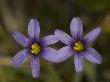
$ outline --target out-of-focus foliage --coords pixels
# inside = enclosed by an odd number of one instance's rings
[[[0,0],[0,82],[51,82],[106,82],[110,81],[110,48],[109,44],[110,38],[110,0]],[[45,60],[41,59],[41,70],[40,75],[38,79],[33,79],[31,73],[30,65],[29,61],[25,63],[20,67],[16,69],[12,68],[11,63],[11,59],[16,53],[22,49],[23,49],[20,45],[15,42],[11,34],[15,31],[20,31],[27,35],[27,27],[28,23],[31,18],[35,18],[39,20],[41,28],[41,37],[45,36],[43,35],[53,34],[54,30],[58,28],[70,34],[69,24],[70,24],[71,19],[76,16],[80,17],[83,22],[84,28],[84,32],[86,33],[91,30],[95,27],[100,26],[102,29],[102,33],[101,35],[94,44],[92,44],[93,47],[100,52],[103,58],[103,61],[101,65],[97,65],[93,64],[90,63],[85,60],[85,67],[83,72],[77,74],[75,71],[72,57],[65,61],[61,63],[55,64],[57,63],[51,63]],[[59,49],[64,46],[62,43],[59,43],[51,46],[55,48]]]

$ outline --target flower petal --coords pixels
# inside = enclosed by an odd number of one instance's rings
[[[40,30],[40,26],[38,21],[34,19],[31,19],[28,26],[28,30],[29,38],[33,40],[34,39],[35,40],[39,39]]]
[[[26,61],[29,55],[28,51],[29,50],[25,49],[19,52],[13,57],[12,62],[13,67],[18,67]]]
[[[70,26],[71,34],[75,39],[80,38],[82,37],[83,33],[83,28],[81,20],[77,17],[76,17],[72,19]]]
[[[24,47],[28,46],[29,42],[29,39],[22,34],[23,33],[18,32],[14,32],[13,35],[14,39],[21,45]]]
[[[100,64],[101,64],[102,60],[102,58],[100,54],[94,49],[93,48],[89,48],[88,48],[86,53],[85,51],[84,57],[89,61],[93,63]]]
[[[60,50],[60,52],[57,52],[55,49],[48,47],[46,48],[45,49],[42,55],[40,56],[43,58],[47,60],[53,62],[57,62],[55,63],[60,62],[61,62],[65,60],[72,55],[73,52],[69,50],[71,49],[68,47],[66,47]],[[60,53],[61,52],[63,53]]]
[[[41,39],[41,42],[46,45],[54,44],[55,43],[59,41],[58,37],[54,35],[51,35],[47,36]]]
[[[79,72],[83,70],[83,58],[82,54],[75,54],[74,60],[75,66],[76,73],[77,72]]]
[[[57,50],[56,50],[52,48],[48,47],[44,49],[41,55],[41,57],[49,61],[54,62],[59,62],[59,55],[57,54]]]
[[[61,62],[67,59],[73,54],[74,54],[73,50],[70,48],[72,47],[66,46],[62,48],[58,51],[59,58],[60,60],[59,61]]]
[[[84,41],[88,42],[86,43],[91,43],[93,41],[98,37],[101,32],[101,27],[100,29],[99,27],[95,29],[90,32],[86,35],[84,37]]]
[[[40,68],[39,58],[33,56],[32,59],[31,66],[33,78],[37,78],[39,76]]]
[[[72,38],[66,33],[62,31],[57,29],[56,31],[55,29],[55,35],[60,38],[58,39],[65,44],[68,45],[70,45],[72,41]]]

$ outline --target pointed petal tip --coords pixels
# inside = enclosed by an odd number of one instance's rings
[[[71,22],[80,21],[81,21],[79,17],[73,17],[73,18]]]
[[[54,33],[56,36],[58,32],[62,30],[56,29],[54,32]]]
[[[18,31],[11,33],[14,34]]]
[[[67,45],[70,45],[73,40],[68,34],[61,30],[57,29],[56,29],[54,33],[56,35],[60,41]]]
[[[78,69],[80,70],[76,69],[76,72],[79,73],[83,71],[82,69]]]
[[[76,16],[77,17],[73,17],[74,20],[80,20],[80,18]]]
[[[31,18],[29,22],[30,26],[32,24],[39,24],[38,20],[34,18]]]
[[[15,32],[14,33],[13,31],[12,36],[14,36],[18,33],[22,33],[17,31]]]
[[[101,27],[97,27],[96,30],[100,33],[102,31]]]
[[[33,79],[34,78],[38,78],[39,76],[40,75],[36,75],[32,74]]]
[[[11,63],[11,64],[13,68],[16,68],[20,66],[16,66],[14,62],[13,63],[13,59]]]
[[[18,34],[23,34],[21,32],[15,31],[17,32],[13,32],[12,35],[15,39],[17,35],[18,37]]]
[[[63,31],[58,29],[57,28],[54,32],[54,35],[59,38],[61,38],[61,36],[63,33]]]
[[[99,60],[98,60],[96,64],[102,64],[102,58]]]
[[[38,20],[34,18],[32,18],[31,17],[30,22],[38,22]]]
[[[96,64],[102,64],[102,60],[103,61],[101,54],[100,56],[100,59],[98,63]]]
[[[14,32],[13,31],[12,36],[15,37],[16,32]]]
[[[82,68],[78,67],[80,68],[75,68],[75,70],[78,74],[79,73],[83,71],[83,66]]]
[[[98,64],[102,64],[102,62],[100,61],[98,62],[96,63]]]

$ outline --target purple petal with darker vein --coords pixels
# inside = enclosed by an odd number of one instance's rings
[[[38,40],[39,38],[40,30],[40,26],[38,21],[34,19],[31,19],[28,26],[28,30],[29,38],[32,39]]]
[[[32,59],[31,66],[33,78],[37,78],[39,76],[40,68],[39,58],[32,56]]]
[[[26,61],[29,55],[28,51],[29,50],[25,49],[19,52],[13,57],[12,62],[13,67],[18,67]]]
[[[74,18],[73,18],[70,24],[71,35],[76,39],[79,38],[81,38],[83,34],[83,28],[81,20],[77,17],[76,17]]]
[[[75,54],[74,58],[75,68],[76,72],[79,72],[83,70],[83,65],[84,61],[83,63],[83,58],[82,54]]]
[[[58,37],[54,35],[51,35],[47,36],[41,39],[41,41],[44,45],[48,45],[53,44],[59,41]]]
[[[92,42],[98,37],[101,32],[101,27],[100,29],[99,27],[95,29],[90,32],[86,35],[84,37],[84,41],[85,41],[90,44]]]
[[[14,39],[21,45],[24,47],[28,46],[29,42],[29,39],[22,34],[23,33],[18,32],[14,32],[13,35]]]
[[[71,45],[72,40],[73,41],[71,37],[66,33],[62,31],[57,29],[56,31],[55,29],[55,34],[59,39],[60,41],[67,45]]]
[[[54,62],[59,62],[60,58],[59,60],[59,55],[58,55],[56,50],[52,48],[48,47],[46,47],[45,49],[44,47],[43,53],[42,51],[41,57],[49,61]]]
[[[102,58],[100,54],[94,49],[92,48],[88,48],[86,52],[84,53],[84,57],[89,61],[93,63],[100,64],[101,64],[102,60]]]
[[[74,51],[70,48],[72,47],[66,46],[64,47],[59,50],[58,49],[59,62],[61,62],[67,59],[73,54],[74,54]]]

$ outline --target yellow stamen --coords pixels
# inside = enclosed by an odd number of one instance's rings
[[[74,43],[73,48],[75,51],[82,51],[84,48],[84,44],[80,41],[76,41],[78,42]]]
[[[31,45],[31,53],[35,55],[39,53],[40,51],[40,46],[38,44],[34,43]]]

